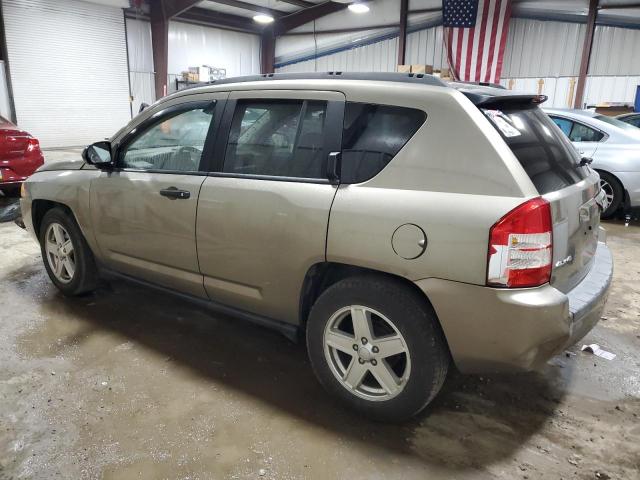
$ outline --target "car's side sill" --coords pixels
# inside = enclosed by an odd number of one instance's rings
[[[105,278],[120,279],[167,293],[212,311],[223,314],[239,318],[244,320],[279,332],[292,341],[297,343],[299,340],[299,328],[294,325],[232,307],[210,300],[200,298],[180,292],[143,280],[102,267],[100,267],[100,274]]]

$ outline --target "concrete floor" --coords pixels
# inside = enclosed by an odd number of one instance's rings
[[[612,362],[572,349],[575,355],[554,358],[542,372],[508,376],[451,376],[436,401],[418,418],[404,425],[381,425],[368,422],[344,410],[322,391],[314,378],[302,348],[274,333],[228,317],[216,316],[178,300],[121,282],[82,298],[68,299],[60,295],[46,277],[37,245],[13,223],[0,224],[0,404],[0,479],[20,478],[117,479],[147,478],[188,479],[232,478],[315,479],[469,479],[640,479],[640,226],[606,225],[616,264],[614,283],[603,321],[586,339],[618,354]]]

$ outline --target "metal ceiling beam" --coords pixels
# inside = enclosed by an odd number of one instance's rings
[[[180,15],[176,20],[183,20],[187,22],[196,24],[214,26],[231,30],[260,35],[263,30],[250,18],[223,13],[197,7],[189,10]]]
[[[308,8],[316,5],[314,3],[303,0],[279,0],[284,3],[288,3],[288,4],[304,8]]]
[[[339,3],[331,1],[328,1],[299,11],[283,17],[276,21],[274,27],[274,35],[281,35],[293,29],[322,17],[345,9],[348,5],[343,3]]]
[[[224,5],[246,10],[251,11],[258,13],[263,13],[268,14],[275,18],[282,17],[280,16],[286,15],[286,12],[282,12],[277,10],[252,4],[239,0],[212,0],[213,2]]]
[[[274,72],[275,56],[275,38],[272,27],[267,27],[263,32],[261,38],[261,55],[260,57],[261,73],[265,74]]]
[[[590,0],[587,21],[587,28],[584,40],[581,61],[579,74],[576,91],[576,95],[574,104],[574,108],[582,108],[583,103],[584,93],[589,66],[594,36],[599,0]]]
[[[405,65],[406,48],[407,28],[408,8],[409,0],[400,0],[400,14],[399,29],[398,46],[398,50],[397,65]]]
[[[202,1],[200,0],[151,0],[151,7],[153,11],[154,4],[159,4],[163,6],[165,18],[170,19],[188,10],[196,5]]]

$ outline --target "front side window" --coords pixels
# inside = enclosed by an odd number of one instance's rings
[[[198,108],[169,115],[142,133],[127,146],[121,158],[121,167],[149,170],[182,171],[198,171],[203,150],[213,113],[213,107]]]
[[[393,158],[415,133],[424,122],[427,116],[424,111],[410,108],[371,104],[349,102],[346,104],[343,130],[342,163],[341,181],[345,183],[358,183],[368,180],[380,172]]]
[[[291,101],[269,100],[238,101],[232,122],[225,158],[223,171],[229,173],[317,179],[326,177],[325,171],[326,157],[324,150],[324,135],[327,105],[326,101],[297,100]]]

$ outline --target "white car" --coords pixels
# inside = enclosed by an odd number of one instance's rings
[[[545,109],[545,111],[569,138],[582,157],[594,159],[590,166],[599,172],[601,177],[601,186],[607,195],[606,206],[602,218],[609,218],[621,207],[629,208],[640,207],[640,129],[622,121],[595,112],[584,110]]]

